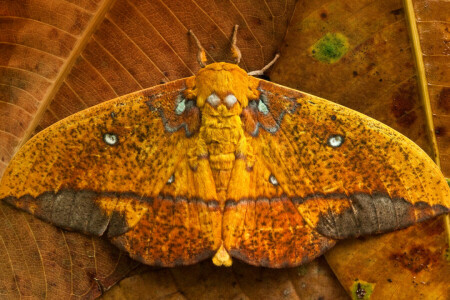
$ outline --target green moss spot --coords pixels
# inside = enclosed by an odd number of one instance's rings
[[[356,280],[351,287],[351,296],[353,300],[366,300],[370,299],[371,294],[372,294],[376,284],[367,282],[360,280]]]
[[[314,58],[322,62],[329,63],[334,63],[340,60],[341,57],[348,51],[349,47],[348,40],[346,36],[340,33],[327,33],[310,48],[311,53]]]
[[[450,179],[448,178],[446,178],[447,183],[450,187]]]

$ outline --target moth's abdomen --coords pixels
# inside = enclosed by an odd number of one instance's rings
[[[235,158],[235,154],[233,153],[227,153],[229,154],[225,154],[211,155],[209,159],[211,169],[214,171],[215,170],[224,170],[222,171],[230,170],[232,169]]]

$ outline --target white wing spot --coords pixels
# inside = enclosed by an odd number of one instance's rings
[[[174,174],[173,173],[169,179],[168,178],[167,184],[172,184],[175,180]]]
[[[209,96],[208,97],[206,101],[212,105],[213,107],[217,107],[218,106],[220,102],[220,98],[214,93]]]
[[[179,101],[176,107],[175,112],[178,115],[180,115],[185,111],[186,107],[186,101],[185,99],[180,97],[180,98],[176,99],[179,100]]]
[[[258,110],[265,115],[267,115],[269,112],[269,110],[266,104],[261,100],[260,100],[258,104]]]
[[[269,182],[274,185],[275,185],[275,186],[279,184],[277,180],[274,175],[271,174],[269,177]]]
[[[105,133],[103,137],[104,142],[108,144],[109,145],[116,145],[118,143],[118,139],[117,135],[116,135],[112,133]]]
[[[230,108],[237,102],[237,98],[232,94],[230,94],[225,97],[224,101],[227,107]]]
[[[327,144],[328,142],[328,145],[334,148],[340,147],[343,143],[344,141],[344,137],[342,135],[334,134],[336,135],[331,135],[328,139]]]

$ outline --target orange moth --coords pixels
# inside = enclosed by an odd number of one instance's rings
[[[420,148],[401,134],[362,114],[320,98],[253,77],[237,65],[223,62],[206,65],[206,57],[200,43],[198,59],[203,68],[194,76],[174,81],[112,100],[77,113],[49,127],[28,141],[9,164],[0,184],[0,199],[58,226],[92,235],[105,236],[135,259],[150,265],[171,266],[192,264],[211,257],[216,265],[231,265],[233,257],[254,265],[277,267],[295,266],[310,261],[332,247],[340,239],[395,230],[450,211],[450,189],[438,168]],[[234,56],[239,61],[240,53],[235,44],[236,30],[231,48]]]

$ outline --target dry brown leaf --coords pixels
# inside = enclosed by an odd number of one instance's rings
[[[297,268],[275,270],[253,267],[236,261],[231,268],[218,268],[208,261],[188,267],[156,270],[124,279],[104,295],[101,299],[153,299],[157,298],[166,299],[292,299],[331,299],[336,300],[348,298],[343,288],[337,281],[322,257],[308,264]]]
[[[450,295],[450,286],[447,281],[450,276],[450,270],[448,258],[448,246],[442,218],[438,218],[433,220],[413,226],[403,230],[363,240],[354,240],[342,241],[340,245],[327,255],[327,260],[342,284],[349,293],[354,281],[362,280],[375,285],[371,299],[447,299]]]
[[[433,120],[442,171],[446,177],[450,177],[450,70],[450,34],[449,30],[450,14],[450,3],[446,1],[417,0],[413,2],[416,16],[416,22],[419,35],[425,70],[427,84],[433,116]]]
[[[26,213],[20,212],[6,204],[0,203],[0,292],[1,298],[16,299],[23,297],[30,297],[38,299],[50,298],[57,299],[66,299],[70,297],[93,298],[101,295],[101,288],[106,289],[110,287],[136,267],[138,263],[132,260],[123,253],[111,246],[107,241],[61,230]]]

